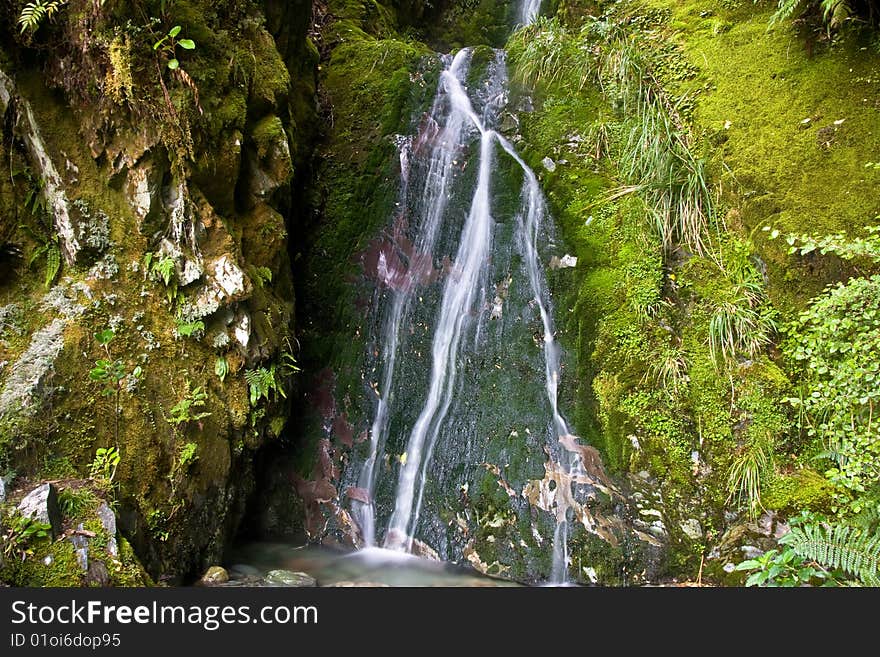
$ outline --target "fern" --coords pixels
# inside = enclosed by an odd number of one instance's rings
[[[47,244],[46,257],[46,273],[44,283],[46,288],[50,287],[57,276],[61,266],[61,252],[57,241],[52,241]]]
[[[771,16],[769,23],[770,26],[789,19],[800,9],[804,8],[804,0],[779,0],[777,11]]]
[[[38,0],[35,2],[28,2],[23,8],[19,16],[18,21],[22,33],[29,31],[33,32],[37,30],[45,19],[51,19],[58,11],[62,6],[66,4],[67,0],[56,0],[50,1]]]
[[[261,287],[264,287],[266,282],[271,283],[273,278],[272,270],[267,267],[253,267],[251,272],[253,280]]]
[[[261,398],[270,399],[270,394],[274,391],[282,397],[286,399],[286,395],[276,375],[276,365],[272,364],[269,369],[262,367],[252,370],[247,370],[244,376],[249,388],[249,399],[252,406],[255,406]]]
[[[880,532],[873,535],[864,533],[858,529],[845,525],[809,525],[793,526],[790,532],[780,539],[778,543],[790,546],[800,557],[812,560],[824,567],[842,570],[857,577],[867,586],[880,586]]]

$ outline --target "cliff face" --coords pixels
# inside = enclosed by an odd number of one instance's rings
[[[53,479],[63,492],[94,488],[97,496],[115,500],[120,528],[154,579],[190,576],[218,559],[237,528],[254,485],[254,455],[282,433],[296,357],[292,279],[287,232],[298,223],[298,178],[307,175],[314,126],[317,52],[306,36],[312,9],[307,2],[194,1],[114,3],[73,0],[31,29],[17,29],[19,3],[2,3],[3,51],[0,55],[0,109],[4,117],[0,202],[3,208],[3,292],[0,388],[0,474],[11,480],[11,500],[42,480]],[[51,578],[47,572],[7,572],[4,577],[16,583],[43,583]],[[118,450],[119,464],[102,470],[98,450]]]

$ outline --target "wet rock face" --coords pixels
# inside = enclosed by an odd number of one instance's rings
[[[291,205],[297,163],[310,157],[313,128],[316,59],[306,39],[311,3],[267,3],[268,24],[259,3],[215,3],[199,0],[176,5],[176,18],[198,45],[181,56],[179,70],[161,69],[122,39],[110,56],[101,35],[123,33],[142,19],[129,9],[71,2],[60,10],[54,31],[39,46],[52,54],[51,72],[4,69],[0,74],[0,109],[18,127],[1,154],[41,183],[39,191],[0,184],[1,207],[23,207],[28,192],[47,210],[28,219],[30,234],[2,224],[3,239],[18,240],[27,256],[44,247],[32,268],[20,267],[0,286],[21,305],[41,312],[0,315],[0,369],[0,473],[8,467],[39,481],[43,464],[72,466],[81,477],[99,448],[118,447],[118,543],[112,538],[106,561],[113,577],[113,559],[126,538],[154,578],[177,583],[196,576],[218,560],[237,529],[254,486],[253,462],[266,441],[279,435],[288,412],[292,369],[282,367],[282,353],[294,349],[293,286],[286,231],[301,209]],[[99,359],[119,366],[124,375],[111,395],[102,396],[105,384],[89,376]],[[96,94],[94,80],[109,80],[132,71],[133,92],[114,99],[110,93]],[[171,420],[170,411],[198,390],[202,395],[197,419]],[[4,45],[8,61],[31,62],[30,44],[23,39]],[[109,509],[97,516],[110,537],[117,536],[117,520]],[[61,269],[42,286],[32,279],[49,269],[57,249]],[[94,336],[107,330],[114,335],[102,346]],[[262,376],[262,389],[252,391],[253,374]]]

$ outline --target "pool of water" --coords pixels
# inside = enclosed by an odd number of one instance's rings
[[[316,579],[318,586],[368,585],[402,587],[480,587],[521,586],[516,582],[483,575],[472,570],[444,562],[427,559],[400,552],[378,548],[372,548],[350,552],[320,546],[259,542],[244,545],[235,550],[225,565],[231,578],[255,578],[277,569],[307,573]]]

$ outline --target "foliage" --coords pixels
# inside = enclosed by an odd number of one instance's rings
[[[19,227],[38,244],[31,253],[27,263],[29,268],[42,256],[45,258],[46,268],[44,284],[48,289],[56,279],[61,267],[61,253],[59,236],[51,229],[47,211],[45,195],[43,193],[44,184],[43,180],[33,175],[29,167],[12,172],[13,178],[17,176],[23,176],[27,185],[23,205],[34,220],[34,225],[23,224]]]
[[[732,501],[739,506],[745,506],[751,519],[757,518],[759,511],[762,507],[761,500],[761,492],[762,482],[773,469],[772,448],[763,439],[754,439],[745,445],[741,452],[734,460],[728,472],[728,503]]]
[[[215,360],[215,364],[214,371],[222,383],[223,383],[229,371],[229,364],[227,358],[224,356],[220,356]]]
[[[558,19],[540,16],[532,23],[514,34],[508,45],[512,60],[515,64],[516,78],[521,84],[549,84],[565,80],[579,79],[578,92],[590,81],[595,57],[586,37],[588,33],[575,34],[562,25]]]
[[[189,442],[179,447],[177,463],[179,469],[184,470],[188,469],[199,458],[197,454],[198,445],[193,442]]]
[[[688,359],[686,353],[678,346],[668,346],[660,350],[654,352],[649,360],[647,370],[642,380],[645,384],[652,378],[673,400],[683,391],[689,380],[688,372]]]
[[[876,11],[877,7],[874,1],[861,2],[849,0],[778,0],[777,11],[770,17],[769,26],[812,13],[821,14],[821,18],[829,33],[842,27],[847,21],[860,20],[877,21]],[[867,14],[859,17],[860,13]]]
[[[804,310],[786,330],[789,337],[784,349],[787,357],[804,368],[804,388],[801,395],[787,399],[800,412],[805,421],[808,435],[819,438],[826,448],[822,455],[834,464],[825,474],[833,482],[856,494],[864,492],[869,484],[880,478],[880,429],[873,419],[880,397],[880,275],[867,277],[858,277],[831,285]],[[880,236],[876,227],[871,227],[867,238],[846,241],[840,234],[823,237],[789,236],[790,251],[804,253],[817,250],[821,253],[834,253],[845,259],[862,257],[880,261]]]
[[[167,254],[148,252],[144,259],[144,264],[146,275],[152,279],[160,281],[163,283],[166,289],[166,299],[170,304],[177,295],[177,286],[176,267],[175,260]]]
[[[751,571],[745,583],[746,587],[758,586],[767,587],[790,587],[808,585],[817,580],[826,580],[830,577],[827,572],[808,563],[806,559],[800,556],[792,548],[786,548],[781,551],[772,549],[754,559],[745,560],[736,565],[736,571]]]
[[[184,396],[170,411],[170,419],[171,423],[177,426],[193,421],[197,421],[210,416],[210,413],[198,410],[204,407],[207,394],[204,389],[200,386],[191,389],[191,383],[187,380],[185,386],[185,392]]]
[[[175,25],[160,39],[153,45],[153,50],[157,51],[161,50],[168,55],[167,67],[171,70],[175,70],[179,68],[179,61],[177,58],[176,50],[177,45],[186,50],[193,50],[196,46],[193,40],[185,38],[177,39],[182,29],[181,25]]]
[[[118,466],[121,460],[121,455],[118,449],[113,446],[108,448],[98,448],[90,467],[90,476],[94,479],[101,478],[112,484]]]
[[[59,493],[58,498],[59,506],[63,515],[67,518],[78,518],[83,516],[87,512],[96,507],[99,502],[98,498],[92,491],[87,488],[71,489],[73,488],[66,488]]]
[[[252,267],[251,270],[252,277],[255,283],[260,287],[264,287],[265,283],[269,282],[271,283],[273,277],[272,270],[267,267]]]
[[[763,288],[760,297],[753,296],[744,285],[735,285],[733,299],[714,303],[709,323],[709,344],[710,354],[714,362],[724,358],[733,359],[738,353],[752,358],[759,354],[760,350],[771,342],[771,338],[777,327],[774,317],[769,307],[763,304]]]
[[[33,550],[30,546],[34,541],[48,537],[51,530],[51,525],[39,521],[33,518],[23,516],[15,510],[11,512],[3,524],[2,543],[2,553],[4,559],[12,559],[23,560],[32,555]]]
[[[286,398],[286,394],[279,380],[275,364],[271,364],[269,368],[262,367],[245,371],[245,379],[249,388],[249,396],[250,404],[254,406],[263,398],[269,400],[272,392],[278,393],[281,397]]]
[[[45,19],[51,19],[59,11],[61,7],[67,4],[67,0],[38,0],[26,3],[22,9],[18,19],[21,33],[28,31],[35,32],[40,26]]]
[[[848,238],[844,233],[838,233],[827,235],[792,234],[785,238],[789,246],[789,254],[797,254],[804,256],[817,250],[820,255],[834,254],[846,260],[852,260],[858,258],[866,258],[876,262],[880,262],[880,225],[865,226],[866,237]],[[769,239],[776,239],[780,234],[778,230],[771,230],[770,226],[764,226],[762,230],[770,232]]]
[[[115,338],[115,332],[111,329],[105,329],[95,333],[95,339],[102,348],[106,357],[96,360],[94,366],[89,372],[89,379],[94,382],[103,385],[102,396],[114,396],[114,438],[117,444],[119,435],[119,422],[121,395],[124,381],[130,377],[135,380],[139,379],[143,374],[142,367],[136,366],[129,375],[123,359],[112,359],[109,346]]]
[[[880,586],[880,533],[869,534],[860,529],[845,524],[806,523],[799,525],[793,524],[791,531],[780,539],[778,543],[789,547],[800,557],[817,562],[824,567],[841,570],[856,577],[863,583],[869,586]]]
[[[183,337],[191,337],[204,331],[205,325],[202,320],[197,320],[190,322],[179,320],[176,327],[177,334]]]

